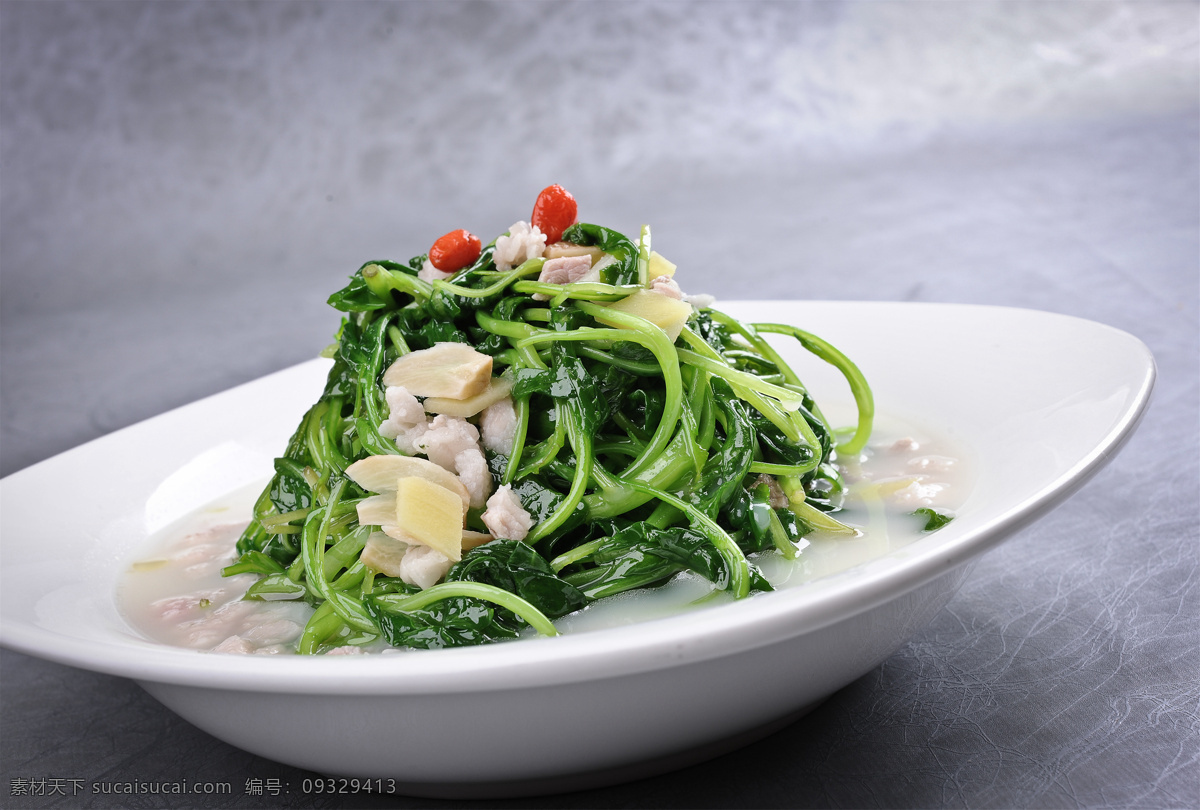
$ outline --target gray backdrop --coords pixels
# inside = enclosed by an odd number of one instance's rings
[[[1159,362],[1159,388],[1142,428],[1115,462],[1065,505],[985,558],[937,621],[877,669],[792,727],[714,763],[631,785],[544,799],[540,806],[1187,807],[1199,804],[1197,638],[1200,220],[1200,9],[1195,2],[919,3],[4,2],[0,6],[0,461],[4,475],[146,417],[313,356],[329,341],[338,319],[322,302],[363,260],[421,254],[440,233],[462,226],[489,238],[524,216],[540,188],[558,181],[579,198],[582,218],[628,231],[651,222],[657,248],[680,265],[689,289],[728,298],[881,299],[1001,304],[1070,313],[1130,331],[1149,344]],[[336,806],[331,798],[252,796],[240,790],[248,778],[279,778],[298,786],[302,773],[231,750],[173,717],[132,684],[2,652],[0,803],[19,807],[109,806],[112,797],[22,795],[14,779],[233,780],[236,791],[219,806]]]

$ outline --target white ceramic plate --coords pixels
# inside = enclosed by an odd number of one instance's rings
[[[917,420],[971,450],[979,474],[973,491],[950,526],[906,547],[803,586],[707,610],[609,630],[473,648],[349,658],[221,656],[159,646],[133,632],[115,608],[115,580],[152,533],[224,494],[266,477],[301,415],[322,389],[326,364],[315,360],[135,425],[14,474],[1,482],[0,642],[14,649],[69,665],[133,678],[169,708],[221,739],[263,756],[327,774],[390,779],[398,790],[427,795],[501,795],[575,789],[664,770],[732,747],[785,722],[877,665],[942,608],[966,575],[972,559],[1065,498],[1108,461],[1132,432],[1147,404],[1154,378],[1153,357],[1137,338],[1100,324],[1042,312],[973,306],[835,302],[730,302],[723,308],[744,320],[795,323],[832,341],[856,361],[873,386],[879,412]],[[804,359],[796,365],[821,404],[850,401],[844,382],[818,361]],[[763,676],[787,688],[761,689]],[[788,357],[803,356],[781,341]]]

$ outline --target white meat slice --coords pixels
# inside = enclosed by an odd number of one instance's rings
[[[157,611],[162,619],[177,622],[202,620],[214,612],[213,606],[227,598],[224,589],[198,591],[191,594],[168,597],[156,601],[151,604],[152,608]]]
[[[417,274],[417,277],[422,280],[428,282],[448,279],[455,275],[457,271],[452,271],[448,272],[439,270],[426,258],[421,269]]]
[[[509,229],[509,234],[498,237],[495,243],[493,258],[498,270],[506,272],[532,258],[540,258],[544,253],[547,237],[535,226],[520,220]]]
[[[284,618],[278,618],[257,624],[245,631],[244,638],[248,641],[263,646],[274,644],[289,642],[299,637],[303,629],[301,625]]]
[[[590,255],[564,257],[547,260],[543,265],[537,281],[546,283],[563,284],[599,280],[598,270],[593,276],[592,260]]]
[[[477,448],[479,439],[478,429],[463,418],[439,414],[430,421],[428,428],[413,444],[417,452],[424,453],[429,460],[452,472],[457,472],[455,465],[455,458],[466,449]]]
[[[385,392],[385,398],[389,408],[389,418],[379,425],[379,432],[382,437],[394,440],[406,433],[416,426],[426,423],[426,416],[422,404],[405,388],[401,386],[389,386]]]
[[[500,455],[507,456],[511,454],[517,430],[517,417],[512,397],[506,397],[483,410],[480,416],[480,429],[483,446],[487,449]]]
[[[232,635],[227,638],[214,647],[212,651],[217,653],[232,654],[252,654],[255,648],[245,639],[237,635]]]
[[[429,422],[421,422],[409,428],[395,437],[395,444],[402,453],[409,456],[413,456],[423,452],[420,448],[420,443],[429,428]]]
[[[201,579],[209,575],[218,571],[230,563],[227,559],[220,559],[207,562],[194,564],[183,569],[182,573],[184,579]]]
[[[332,656],[361,655],[366,653],[363,649],[355,646],[346,645],[344,646],[336,647],[325,653],[325,655]]]
[[[478,509],[483,508],[491,491],[492,479],[485,456],[477,445],[461,451],[455,456],[454,463],[459,479],[466,488],[470,496],[470,507]]]
[[[256,608],[252,601],[235,600],[212,610],[206,609],[204,615],[200,618],[180,623],[178,627],[185,635],[186,645],[198,649],[210,649],[218,643],[241,630],[243,622]]]
[[[204,543],[197,543],[172,554],[170,558],[187,565],[217,561],[224,562],[229,553],[228,545],[221,543],[208,544]],[[191,537],[196,537],[201,535],[195,534]]]
[[[649,289],[664,296],[690,304],[696,310],[704,309],[712,306],[716,300],[714,296],[706,294],[698,294],[690,295],[683,293],[677,282],[671,276],[659,275],[652,280]]]
[[[482,520],[493,536],[498,539],[524,540],[533,524],[532,516],[526,511],[510,485],[506,484],[498,489],[487,501],[487,509],[482,516]]]
[[[906,508],[917,508],[938,505],[939,498],[947,488],[944,484],[929,482],[919,479],[891,495],[891,499],[893,503]]]
[[[550,259],[545,262],[538,278],[539,282],[558,284],[566,284],[578,282],[592,282],[599,281],[601,277],[599,267],[592,267],[591,255],[580,255]],[[536,293],[532,296],[535,300],[544,301],[549,300],[551,296],[541,293]]]
[[[423,590],[428,588],[440,581],[452,565],[451,559],[433,549],[422,545],[411,545],[405,553],[400,566],[400,578],[408,584],[415,585]]]
[[[683,300],[683,293],[677,282],[670,276],[662,275],[652,280],[650,289],[655,292],[677,300]]]
[[[955,467],[957,460],[952,457],[937,455],[924,455],[909,459],[906,465],[908,469],[932,473],[936,472],[938,473],[947,472]]]
[[[255,649],[252,654],[265,656],[268,655],[275,655],[292,654],[294,650],[291,645],[275,644],[277,645],[269,645]]]

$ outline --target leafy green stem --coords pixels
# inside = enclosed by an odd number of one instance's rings
[[[472,597],[496,604],[510,610],[544,636],[557,636],[558,632],[551,620],[533,605],[516,594],[489,584],[467,581],[448,581],[432,586],[412,595],[390,594],[373,597],[377,604],[394,611],[408,611],[420,609],[450,597]]]
[[[728,567],[730,575],[730,589],[736,598],[742,598],[748,595],[750,587],[750,576],[749,563],[735,541],[714,521],[694,506],[673,495],[638,482],[627,482],[631,488],[671,505],[683,512],[689,519],[693,527],[704,534],[714,545]]]
[[[839,444],[839,450],[851,454],[861,452],[869,438],[873,427],[874,403],[872,391],[863,374],[847,356],[822,338],[790,325],[774,323],[757,323],[752,326],[760,332],[790,335],[800,342],[804,348],[842,372],[849,385],[857,407],[858,417],[855,433],[848,439]]]

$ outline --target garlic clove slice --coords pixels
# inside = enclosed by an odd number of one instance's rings
[[[426,412],[466,418],[478,414],[491,405],[507,397],[511,391],[512,385],[511,381],[502,377],[493,377],[485,390],[479,394],[465,399],[456,399],[441,397],[430,397],[424,400],[423,407]]]
[[[409,547],[409,543],[403,540],[395,538],[383,532],[373,532],[369,537],[360,556],[361,561],[369,568],[390,577],[400,577],[401,562]]]
[[[465,399],[481,393],[488,387],[492,370],[492,358],[462,343],[444,342],[427,349],[414,351],[399,358],[384,372],[382,380],[385,386],[402,386],[416,397],[443,397],[455,399]]]
[[[425,479],[454,493],[462,499],[464,513],[470,503],[470,493],[455,474],[427,459],[410,456],[389,454],[366,457],[346,467],[346,474],[362,488],[370,492],[386,494],[395,492],[398,479],[406,477],[417,477]]]
[[[543,253],[543,258],[547,259],[562,258],[586,255],[590,256],[593,264],[606,254],[598,247],[581,245],[560,241],[547,246]]]
[[[360,525],[369,526],[380,526],[393,523],[395,518],[395,492],[391,493],[371,496],[359,502],[357,506],[358,521]]]
[[[464,552],[493,541],[494,537],[490,534],[466,529],[462,529],[462,536],[461,547]]]

